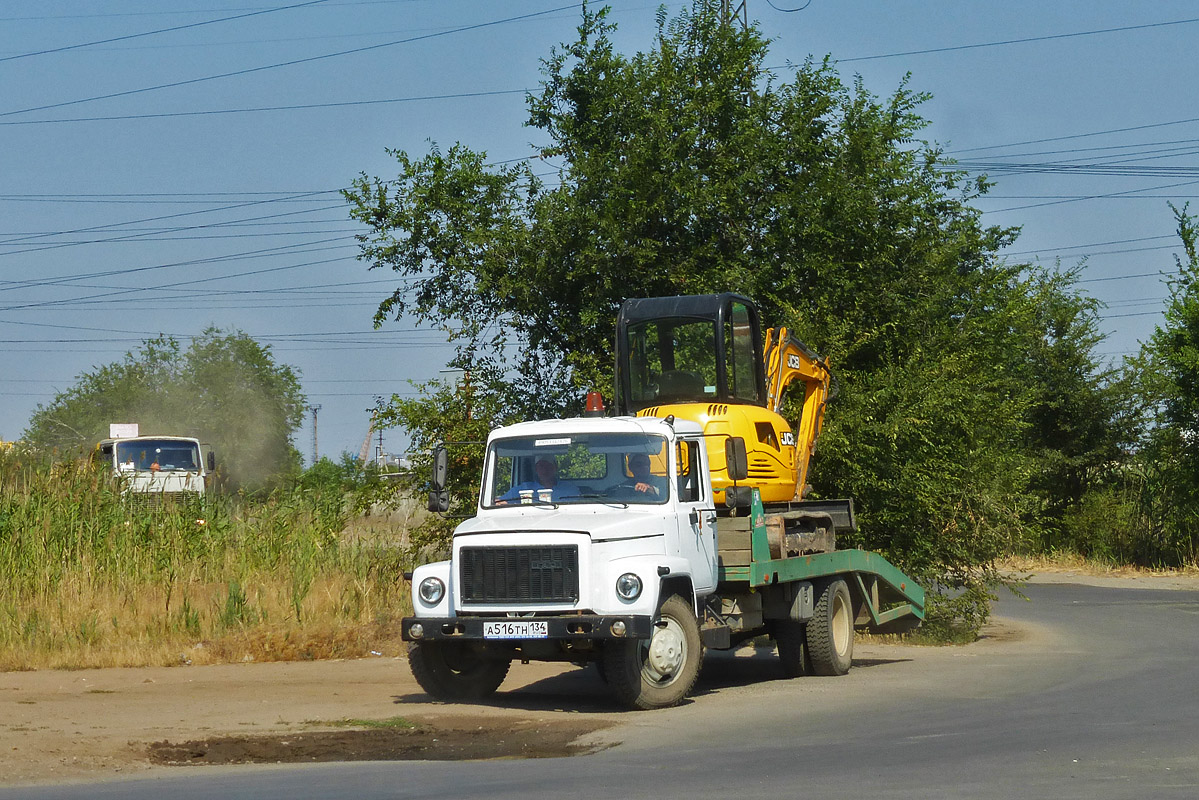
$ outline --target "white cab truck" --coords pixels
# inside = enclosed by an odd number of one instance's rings
[[[764,514],[756,489],[727,495],[746,498],[748,507],[715,509],[703,431],[698,423],[650,417],[596,417],[521,423],[495,430],[488,438],[477,513],[455,529],[450,560],[420,566],[411,573],[414,614],[401,622],[412,672],[426,693],[443,700],[480,699],[498,690],[513,661],[560,661],[594,665],[620,704],[641,710],[676,705],[686,697],[698,677],[705,648],[729,649],[757,636],[773,636],[784,675],[843,674],[850,668],[855,625],[883,631],[913,627],[923,616],[924,591],[879,555],[858,550],[812,551]],[[436,454],[429,508],[445,511],[445,449]],[[745,479],[745,442],[728,438],[727,449],[733,478]]]
[[[203,496],[210,475],[215,468],[215,455],[196,438],[180,436],[137,436],[104,439],[98,443],[93,454],[94,460],[107,466],[122,484],[122,489],[128,496],[144,498],[157,497],[163,499]]]

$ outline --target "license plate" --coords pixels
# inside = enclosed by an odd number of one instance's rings
[[[548,623],[543,620],[505,620],[501,621],[484,621],[484,639],[525,639],[546,638],[548,634]]]

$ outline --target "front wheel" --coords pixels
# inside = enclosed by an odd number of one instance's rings
[[[672,595],[662,605],[649,640],[608,642],[603,655],[603,672],[614,695],[624,705],[638,709],[652,709],[674,706],[681,702],[692,689],[698,677],[703,655],[703,650],[697,621],[690,604],[677,595]]]
[[[508,673],[510,663],[508,659],[487,656],[468,644],[460,642],[416,641],[409,644],[408,659],[411,672],[423,690],[437,700],[479,700],[491,695],[496,691]]]
[[[808,655],[815,675],[845,675],[849,671],[852,660],[854,629],[854,615],[849,589],[844,580],[836,579],[826,584],[816,604],[814,616],[806,625],[806,639]]]

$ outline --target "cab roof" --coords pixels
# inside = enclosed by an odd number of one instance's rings
[[[672,438],[682,434],[700,435],[703,429],[698,423],[688,420],[675,420],[672,426],[663,419],[655,417],[624,417],[584,417],[523,422],[495,429],[489,437],[489,441],[493,439],[534,435],[564,435],[568,433],[640,433],[663,436]]]

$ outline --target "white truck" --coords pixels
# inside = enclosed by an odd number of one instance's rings
[[[215,469],[215,454],[196,438],[181,436],[150,436],[132,435],[101,440],[94,450],[93,459],[111,469],[113,474],[122,483],[122,491],[130,497],[168,499],[200,496],[204,494],[211,474]]]
[[[731,503],[746,497],[749,508],[714,508],[705,436],[696,422],[650,417],[596,417],[521,423],[495,430],[488,438],[477,512],[455,529],[450,560],[418,566],[411,574],[414,614],[401,620],[412,672],[425,692],[438,699],[481,699],[499,689],[512,661],[558,661],[595,665],[620,704],[645,710],[680,703],[697,680],[705,647],[729,649],[759,635],[773,636],[784,674],[844,674],[850,668],[855,625],[881,630],[911,628],[923,618],[924,590],[879,555],[858,550],[829,550],[832,530],[804,541],[781,523],[787,512],[765,514],[756,490],[725,493]],[[445,448],[435,453],[430,510],[447,510]],[[728,475],[735,481],[746,479],[745,443],[727,436]],[[852,526],[852,503],[843,514],[824,512],[815,516]]]

